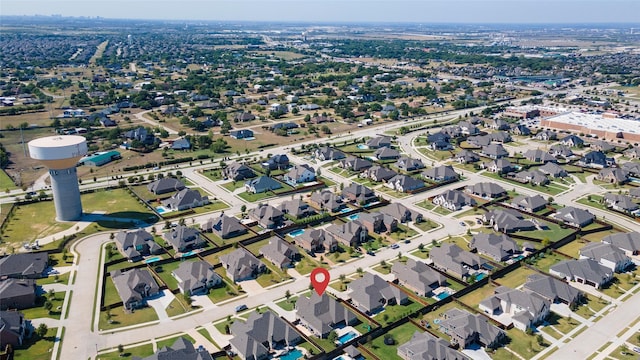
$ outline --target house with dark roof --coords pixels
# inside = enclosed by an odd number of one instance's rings
[[[21,346],[25,337],[28,333],[29,321],[24,318],[24,314],[14,310],[9,311],[0,311],[0,346],[4,352],[8,344],[15,348]]]
[[[245,191],[256,194],[279,189],[282,188],[282,184],[281,184],[276,180],[268,176],[262,176],[250,180],[245,183]]]
[[[357,316],[325,292],[322,296],[313,291],[310,297],[304,296],[300,296],[295,304],[296,314],[296,319],[300,321],[300,324],[313,333],[316,337],[325,338],[334,329],[343,326],[349,326],[354,324],[357,320]]]
[[[627,176],[638,177],[640,177],[640,163],[636,162],[626,162],[621,165],[621,169],[627,173]]]
[[[178,281],[178,286],[183,294],[204,294],[208,293],[209,289],[218,286],[223,282],[222,277],[215,272],[213,265],[203,260],[199,260],[195,261],[185,261],[181,262],[177,269],[172,272],[172,276]]]
[[[471,250],[475,250],[479,253],[487,256],[496,261],[504,261],[522,252],[517,243],[508,236],[504,234],[484,233],[478,233],[473,235],[469,247]]]
[[[548,162],[542,166],[538,168],[538,171],[542,172],[544,174],[554,177],[554,178],[567,177],[568,175],[567,171],[559,165],[551,162]]]
[[[633,188],[629,190],[629,194],[632,198],[636,199],[640,198],[640,187],[636,188]]]
[[[355,247],[366,241],[368,235],[367,228],[357,220],[353,220],[341,225],[335,224],[333,223],[326,228],[325,227],[326,236],[332,236],[337,242],[347,246]]]
[[[633,231],[635,232],[623,233],[616,233],[609,235],[605,236],[602,240],[603,243],[611,244],[615,246],[624,251],[627,256],[631,256],[640,254],[640,233]]]
[[[504,158],[493,160],[483,164],[482,163],[481,168],[487,169],[487,171],[499,174],[505,174],[510,172],[514,169],[510,161]]]
[[[580,302],[583,297],[583,293],[565,282],[557,279],[555,277],[543,275],[539,273],[534,273],[528,277],[523,287],[524,290],[530,292],[535,293],[553,303],[563,303],[569,305],[581,303]]]
[[[406,193],[409,192],[424,188],[427,185],[422,181],[407,175],[399,174],[392,178],[387,181],[384,186],[388,187],[397,191]]]
[[[544,173],[537,170],[528,171],[524,170],[508,176],[513,176],[514,179],[522,183],[529,183],[533,185],[539,186],[543,186],[549,184],[549,180]]]
[[[435,205],[441,206],[451,211],[456,211],[460,209],[465,206],[474,206],[478,203],[475,200],[463,192],[458,190],[448,190],[434,197],[432,201]]]
[[[326,189],[319,192],[313,192],[309,199],[309,203],[313,206],[320,210],[333,212],[337,212],[345,206],[342,196],[335,194],[329,190]]]
[[[595,150],[601,151],[605,153],[615,150],[615,145],[612,144],[603,140],[596,140],[590,144],[590,148],[594,149]]]
[[[116,289],[123,303],[125,310],[130,311],[137,308],[146,306],[146,299],[159,293],[160,289],[156,281],[147,269],[139,269],[135,268],[126,271],[118,270],[112,271],[110,274]]]
[[[485,126],[491,129],[498,130],[507,130],[510,128],[509,123],[504,120],[500,119],[489,119],[485,120]]]
[[[410,157],[406,156],[401,156],[395,164],[395,166],[399,168],[400,170],[409,171],[413,171],[424,168],[425,166],[421,160],[419,159],[414,159]]]
[[[599,151],[590,151],[583,156],[577,163],[580,166],[594,168],[607,168],[605,167],[615,166],[615,160],[611,157],[607,157],[603,152]]]
[[[496,231],[507,233],[511,233],[521,231],[528,231],[535,230],[536,228],[535,224],[530,220],[524,218],[519,212],[509,209],[494,209],[483,214],[482,218],[484,222],[489,224]]]
[[[208,196],[201,195],[200,191],[194,189],[184,188],[173,195],[169,198],[162,201],[162,205],[171,210],[180,211],[202,206],[209,204]]]
[[[121,230],[115,237],[116,246],[119,252],[130,261],[137,261],[146,256],[158,254],[162,252],[162,247],[155,242],[153,236],[143,229],[138,229],[133,231],[127,231]]]
[[[284,220],[284,213],[280,210],[268,204],[260,204],[255,208],[250,210],[248,213],[248,217],[258,222],[259,225],[266,229],[274,229],[278,227],[283,224]]]
[[[596,180],[607,182],[614,184],[622,184],[629,181],[629,176],[628,172],[621,168],[602,168],[596,176]]]
[[[407,223],[413,221],[419,223],[423,220],[423,216],[421,213],[411,210],[404,205],[397,202],[395,202],[378,209],[380,213],[388,215],[392,217],[401,223]]]
[[[253,139],[255,135],[253,131],[249,129],[241,129],[239,130],[233,130],[229,132],[230,137],[236,139]]]
[[[26,278],[35,279],[43,277],[46,270],[49,264],[48,252],[39,252],[37,253],[22,253],[6,255],[0,258],[0,278],[5,278],[3,277],[22,279]]]
[[[557,158],[562,158],[567,160],[572,159],[576,157],[570,147],[565,145],[559,144],[555,144],[550,147],[549,152],[551,155]]]
[[[400,284],[413,291],[420,296],[429,297],[433,295],[433,290],[441,286],[446,286],[447,281],[446,277],[424,263],[413,259],[408,259],[405,264],[399,261],[395,262],[391,268],[391,273],[394,274]]]
[[[280,349],[295,346],[303,340],[294,328],[271,311],[265,311],[264,313],[252,312],[246,322],[240,321],[235,321],[230,327],[230,331],[233,336],[229,341],[232,350],[239,355],[240,359],[251,360],[267,360],[275,349]]]
[[[376,149],[384,147],[391,147],[391,138],[386,136],[378,136],[380,137],[375,137],[370,139],[366,141],[365,145],[370,149]]]
[[[347,158],[340,161],[340,166],[341,168],[356,172],[360,172],[364,170],[373,166],[373,162],[358,157],[352,156],[347,157]]]
[[[537,140],[546,141],[552,140],[556,140],[557,138],[557,133],[553,131],[547,130],[541,130],[536,133],[536,134],[534,138]]]
[[[322,161],[331,160],[340,160],[345,158],[346,157],[344,153],[334,148],[326,147],[323,147],[316,149],[314,153],[316,158]]]
[[[579,251],[579,259],[591,259],[608,268],[615,272],[622,273],[628,268],[634,264],[630,257],[626,255],[624,251],[613,245],[602,242],[594,242],[584,245]]]
[[[614,210],[630,214],[638,210],[639,206],[633,200],[633,198],[627,195],[622,195],[610,193],[606,193],[603,198],[603,201],[606,206]]]
[[[526,126],[522,124],[513,124],[512,126],[511,124],[509,131],[514,134],[517,135],[524,136],[528,136],[531,134],[531,130]]]
[[[432,134],[428,134],[426,138],[428,144],[442,143],[451,145],[449,143],[451,139],[451,135],[446,132],[442,131],[437,133]]]
[[[363,212],[359,214],[358,221],[366,228],[368,232],[373,233],[386,233],[395,232],[397,228],[398,221],[394,217],[378,212],[373,212],[369,213]]]
[[[243,248],[239,248],[230,253],[220,256],[220,261],[228,276],[232,281],[237,282],[245,280],[253,279],[266,270],[266,265],[263,263],[250,252]]]
[[[568,206],[558,210],[553,216],[557,220],[565,222],[567,224],[577,227],[583,227],[590,224],[595,220],[595,216],[587,210],[577,208],[570,206]]]
[[[298,245],[311,254],[318,252],[335,252],[338,248],[338,242],[331,236],[326,234],[323,229],[307,229],[304,233],[294,238],[294,243]]]
[[[152,145],[157,140],[153,134],[143,127],[139,127],[130,131],[126,131],[123,135],[125,139],[138,141],[145,145]]]
[[[276,154],[271,157],[264,163],[261,164],[264,169],[275,170],[284,170],[290,167],[289,159],[286,154]]]
[[[455,157],[455,159],[458,163],[465,164],[476,162],[480,160],[480,158],[477,154],[472,151],[468,150],[461,150]]]
[[[465,310],[453,308],[443,314],[443,319],[439,324],[439,330],[445,334],[449,335],[451,344],[463,348],[470,347],[473,343],[490,348],[497,348],[506,338],[505,332],[493,324],[485,317],[479,314],[472,314]]]
[[[546,199],[540,195],[537,194],[532,196],[520,195],[512,199],[510,205],[515,208],[523,210],[529,212],[535,212],[544,209],[548,203]]]
[[[293,267],[294,263],[300,260],[300,253],[294,245],[276,236],[269,238],[269,243],[259,249],[259,253],[263,255],[265,259],[269,260],[273,264],[282,269]]]
[[[391,285],[379,276],[366,271],[362,277],[351,282],[348,286],[350,293],[352,303],[360,310],[368,314],[373,314],[378,312],[388,305],[405,304],[408,300],[407,295],[399,288]]]
[[[201,231],[211,232],[215,234],[222,239],[227,239],[239,236],[247,233],[248,231],[246,227],[235,217],[230,217],[224,214],[220,214],[220,216],[216,217],[209,218],[206,223],[201,226]]]
[[[454,170],[452,166],[448,165],[438,166],[434,168],[428,169],[421,173],[422,177],[428,180],[436,182],[441,182],[446,181],[455,180],[459,179],[460,175]]]
[[[247,165],[235,162],[228,165],[222,170],[223,176],[227,179],[231,179],[235,181],[243,180],[256,177],[256,173],[249,167]]]
[[[183,190],[185,187],[184,183],[177,179],[170,177],[166,177],[153,181],[147,185],[147,190],[157,195],[171,192]]]
[[[429,257],[432,260],[435,267],[443,271],[447,271],[463,279],[469,275],[469,269],[479,270],[482,265],[486,264],[486,261],[476,254],[467,251],[454,244],[446,243],[441,243],[440,246],[435,247],[430,250]]]
[[[367,178],[377,182],[380,182],[388,180],[396,176],[397,174],[396,172],[387,168],[379,165],[375,165],[361,172],[360,177]]]
[[[36,296],[36,284],[34,279],[20,279],[8,278],[0,281],[0,310],[13,309],[21,309],[33,307],[35,306]]]
[[[551,266],[548,273],[568,281],[573,281],[592,286],[596,288],[600,288],[609,282],[613,279],[614,272],[609,268],[600,264],[596,261],[591,259],[585,258],[586,259],[572,260],[566,260]]]
[[[200,232],[196,229],[182,225],[179,225],[171,229],[163,234],[163,238],[170,244],[176,252],[187,252],[187,251],[199,248],[206,244],[206,240],[201,236]]]
[[[415,331],[411,339],[397,348],[397,356],[404,360],[421,360],[425,359],[432,360],[469,360],[470,358],[458,351],[450,347],[446,340],[436,337],[428,332]]]
[[[373,190],[363,185],[353,182],[349,186],[345,187],[342,191],[342,197],[348,201],[360,204],[367,204],[374,201],[377,201],[378,199]]]
[[[191,149],[192,146],[188,139],[182,138],[181,139],[177,139],[173,141],[171,145],[171,149],[176,150],[187,150]]]
[[[551,305],[551,301],[535,293],[512,289],[504,286],[500,286],[494,290],[494,294],[486,298],[479,303],[479,309],[506,326],[513,324],[515,328],[525,331],[528,328],[533,328],[537,324],[543,321],[549,314]],[[493,317],[501,315],[500,317]]]
[[[480,154],[490,158],[493,159],[499,159],[504,157],[508,157],[509,155],[508,151],[500,144],[488,144],[490,145],[483,146],[481,150]]]
[[[300,199],[294,199],[290,200],[287,200],[281,203],[282,204],[278,207],[283,213],[298,219],[304,218],[316,214],[316,213],[310,205]]]
[[[381,160],[391,160],[400,159],[400,154],[398,150],[392,149],[388,147],[381,147],[376,150],[373,155],[376,159]]]
[[[481,183],[476,183],[472,185],[468,185],[465,189],[468,193],[484,198],[490,198],[494,199],[506,195],[506,190],[499,185],[494,183],[486,182],[479,182]]]
[[[316,172],[314,168],[306,164],[296,165],[292,168],[285,174],[283,178],[285,182],[293,187],[295,187],[299,184],[314,181],[316,180]]]
[[[547,152],[539,149],[529,149],[523,154],[525,158],[529,161],[536,163],[556,162],[557,160],[556,158]]]
[[[488,135],[478,135],[476,136],[471,136],[466,139],[467,143],[472,147],[476,148],[480,148],[488,145],[491,144],[491,137]]]
[[[560,140],[560,144],[563,145],[570,147],[580,147],[584,146],[584,140],[577,136],[572,134],[569,135]]]
[[[239,122],[244,122],[251,121],[256,119],[255,115],[254,115],[250,112],[239,112],[234,116],[234,120],[236,120]]]
[[[142,358],[133,356],[132,360],[206,360],[213,360],[213,357],[205,350],[200,348],[196,349],[192,343],[184,337],[180,336],[171,346],[164,346],[160,348],[152,355]]]

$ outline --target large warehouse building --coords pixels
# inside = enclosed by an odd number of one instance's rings
[[[594,114],[588,113],[571,112],[547,118],[541,119],[540,124],[544,127],[561,130],[568,130],[581,133],[595,135],[601,138],[612,140],[620,139],[632,142],[640,142],[640,119],[633,119],[619,118],[616,114],[610,113]]]

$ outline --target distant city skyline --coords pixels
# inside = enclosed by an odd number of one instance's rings
[[[131,19],[185,20],[316,22],[320,23],[341,22],[384,22],[439,23],[560,23],[565,24],[588,23],[640,23],[640,0],[421,0],[219,0],[112,0],[64,0],[60,1],[34,0],[3,0],[0,15],[53,15]]]

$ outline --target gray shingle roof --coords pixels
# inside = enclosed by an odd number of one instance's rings
[[[202,230],[207,231],[211,231],[215,233],[223,239],[227,239],[231,235],[235,236],[247,233],[248,230],[241,224],[240,220],[234,217],[230,217],[222,213],[219,217],[215,218],[211,218],[202,226]]]
[[[11,254],[0,258],[0,277],[5,277],[3,276],[18,278],[27,277],[34,278],[41,277],[48,265],[48,252],[40,252],[38,253],[31,253]]]
[[[397,352],[402,359],[413,360],[465,360],[469,359],[467,356],[451,348],[445,340],[436,337],[427,332],[423,332],[415,331],[411,339],[398,347]]]
[[[196,248],[200,246],[205,243],[204,237],[202,237],[197,229],[189,227],[182,225],[180,225],[164,233],[163,237],[166,241],[170,243],[174,250],[179,251],[189,249]]]
[[[260,248],[259,252],[267,259],[280,267],[283,267],[291,262],[295,258],[299,255],[297,248],[292,244],[278,237],[271,237],[268,244]]]
[[[568,206],[558,210],[554,216],[557,219],[565,222],[570,224],[574,224],[578,226],[584,226],[592,222],[596,217],[588,211],[583,209],[577,208],[570,206]]]
[[[184,189],[185,187],[184,183],[177,179],[169,177],[164,177],[166,178],[159,179],[147,185],[147,189],[151,192],[155,194],[164,194],[164,193],[176,191]]]
[[[581,292],[568,284],[553,277],[540,274],[532,274],[527,279],[526,283],[524,284],[524,288],[552,301],[559,300],[570,304],[576,302],[581,295]]]
[[[295,329],[290,326],[283,320],[270,311],[267,311],[261,314],[257,312],[252,312],[246,322],[236,321],[230,326],[230,332],[234,335],[230,341],[231,345],[239,352],[242,358],[247,359],[258,359],[265,351],[264,343],[283,343],[287,346],[292,346],[300,342],[300,336]]]
[[[313,292],[310,297],[300,296],[297,301],[295,306],[297,311],[296,317],[302,320],[317,334],[325,335],[329,333],[336,324],[344,323],[348,324],[353,322],[357,317],[345,307],[337,302],[337,301],[325,293],[321,296]]]
[[[403,283],[422,294],[428,294],[434,288],[436,288],[446,282],[446,277],[422,262],[411,259],[408,259],[406,263],[404,264],[398,261],[393,264],[391,271],[399,280],[402,284]]]
[[[565,260],[550,267],[551,271],[562,275],[572,280],[576,278],[580,278],[599,284],[608,281],[613,275],[613,271],[605,266],[601,265],[596,261],[591,259],[582,259],[578,260]]]
[[[484,233],[479,233],[474,235],[469,245],[471,249],[477,249],[479,253],[485,254],[493,259],[497,261],[501,261],[516,253],[520,252],[520,248],[515,241],[514,241],[508,236],[504,234],[496,234],[492,233],[488,234]]]
[[[472,314],[464,310],[455,308],[448,311],[443,315],[444,319],[440,324],[440,328],[445,329],[448,334],[453,334],[456,338],[463,339],[471,339],[477,337],[479,342],[487,346],[499,341],[504,336],[504,332],[494,325],[490,323],[488,319],[478,314]],[[469,344],[459,344],[464,347]]]
[[[463,266],[463,264],[472,267],[477,267],[487,262],[477,255],[465,250],[454,244],[446,243],[441,243],[439,247],[432,248],[429,254],[430,259],[432,260],[437,267],[449,270],[459,275],[463,276],[469,272]]]
[[[125,306],[125,308],[129,302],[141,302],[146,297],[155,294],[159,292],[159,286],[151,274],[147,269],[138,269],[134,268],[125,272],[119,271],[115,271],[111,273],[111,277],[118,293]]]
[[[220,261],[227,272],[227,274],[231,280],[236,281],[252,277],[263,271],[266,267],[261,261],[248,251],[243,248],[239,248],[228,254],[220,256]]]
[[[215,272],[213,266],[205,261],[201,260],[196,261],[187,261],[181,262],[178,268],[173,271],[173,275],[180,281],[180,287],[184,292],[189,291],[193,293],[201,289],[208,288],[221,282],[222,282],[222,277]]]
[[[623,233],[619,233],[613,234],[606,236],[602,239],[602,242],[611,244],[619,248],[629,252],[640,251],[640,233],[633,231],[635,232]]]
[[[398,304],[402,303],[407,300],[407,295],[398,288],[393,286],[377,275],[365,272],[362,278],[356,279],[349,284],[349,289],[351,289],[351,299],[355,305],[363,311],[370,312],[390,302],[394,302]]]

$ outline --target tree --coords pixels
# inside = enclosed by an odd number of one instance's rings
[[[285,297],[287,301],[289,300],[291,296],[291,292],[288,290],[286,290],[285,295]]]
[[[53,307],[53,305],[51,301],[45,301],[44,305],[43,306],[45,310],[47,310],[48,314],[49,312],[50,314]]]
[[[335,330],[333,330],[328,334],[327,338],[331,343],[335,343],[338,337],[337,332],[336,334]]]
[[[117,350],[120,355],[122,355],[124,352],[124,346],[121,344],[120,343],[117,347]]]
[[[229,324],[225,324],[224,329],[225,334],[230,334],[230,328]]]
[[[544,337],[543,339],[542,335],[538,334],[536,337],[536,341],[538,345],[542,346],[544,343]]]
[[[48,327],[46,324],[42,323],[36,328],[35,332],[36,334],[39,338],[43,338],[46,335],[48,331]]]
[[[245,213],[247,209],[246,205],[243,204],[241,207],[241,212],[244,214]]]

